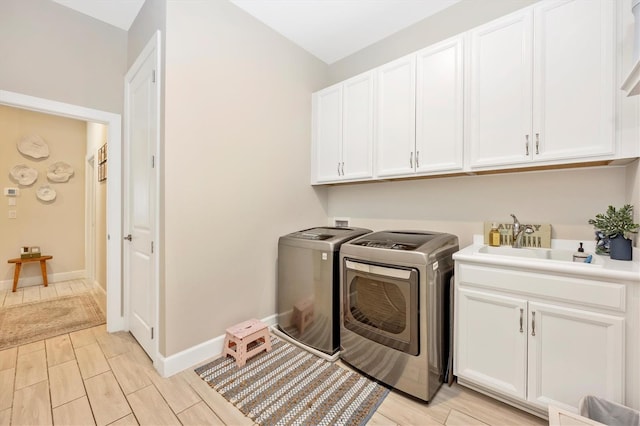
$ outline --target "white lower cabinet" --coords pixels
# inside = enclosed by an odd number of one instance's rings
[[[526,300],[492,294],[484,292],[462,289],[458,293],[458,302],[456,355],[458,368],[457,375],[482,384],[503,394],[522,399],[526,398],[527,336],[524,331],[527,306]]]
[[[455,373],[461,383],[485,390],[541,413],[546,413],[549,404],[576,412],[579,400],[586,395],[596,395],[618,403],[624,403],[624,316],[599,312],[584,306],[567,306],[566,299],[555,305],[548,294],[544,294],[544,280],[541,280],[540,294],[531,293],[530,289],[521,295],[489,290],[483,285],[475,289],[472,280],[466,279],[461,284],[456,276],[455,347]]]
[[[623,374],[624,356],[624,318],[616,316],[596,313],[585,310],[562,307],[544,303],[529,302],[528,365],[528,391],[527,400],[546,411],[549,403],[564,409],[577,409],[580,398],[586,395],[595,395],[623,404],[624,379]]]

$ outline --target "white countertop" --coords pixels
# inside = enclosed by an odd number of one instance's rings
[[[612,260],[609,256],[598,255],[594,253],[595,241],[561,240],[552,240],[552,249],[576,251],[580,242],[584,242],[585,253],[593,255],[595,264],[591,264],[553,260],[479,253],[480,248],[485,246],[482,235],[474,235],[474,243],[453,254],[453,259],[482,264],[551,272],[580,276],[588,278],[609,279],[620,281],[627,281],[640,284],[640,250],[633,248],[633,261]],[[528,250],[539,250],[537,249],[524,249]]]

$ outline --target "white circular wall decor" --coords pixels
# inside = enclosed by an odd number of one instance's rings
[[[46,158],[49,156],[49,148],[47,144],[42,137],[36,135],[24,136],[18,143],[17,146],[18,151],[23,154],[30,157],[35,159]]]
[[[43,201],[52,201],[56,198],[57,194],[55,190],[48,185],[42,185],[36,192],[36,194],[37,198]]]
[[[29,186],[33,184],[37,179],[38,175],[38,171],[23,164],[21,164],[13,167],[10,172],[11,177],[21,185]]]
[[[57,162],[50,165],[47,170],[47,177],[50,181],[59,183],[68,181],[70,177],[74,174],[74,170],[68,163],[62,162]]]

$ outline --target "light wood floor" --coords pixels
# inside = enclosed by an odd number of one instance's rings
[[[205,425],[249,425],[253,423],[196,375],[191,368],[169,378],[161,378],[153,368],[151,362],[132,336],[126,332],[107,333],[105,326],[98,326],[0,352],[0,425],[45,425],[49,424],[72,425],[162,425],[166,424]],[[392,391],[370,420],[369,425],[544,425],[545,421],[457,385],[442,387],[432,402],[427,405]],[[78,291],[87,291],[88,287],[69,282],[49,286],[57,290],[74,287]],[[22,301],[31,300],[27,295],[36,291],[29,288],[23,292]],[[3,302],[19,296],[3,295]]]

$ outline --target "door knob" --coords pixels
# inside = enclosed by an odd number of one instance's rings
[[[132,240],[132,236],[133,235],[129,234],[123,238],[125,239],[123,240],[127,240],[131,242]]]

